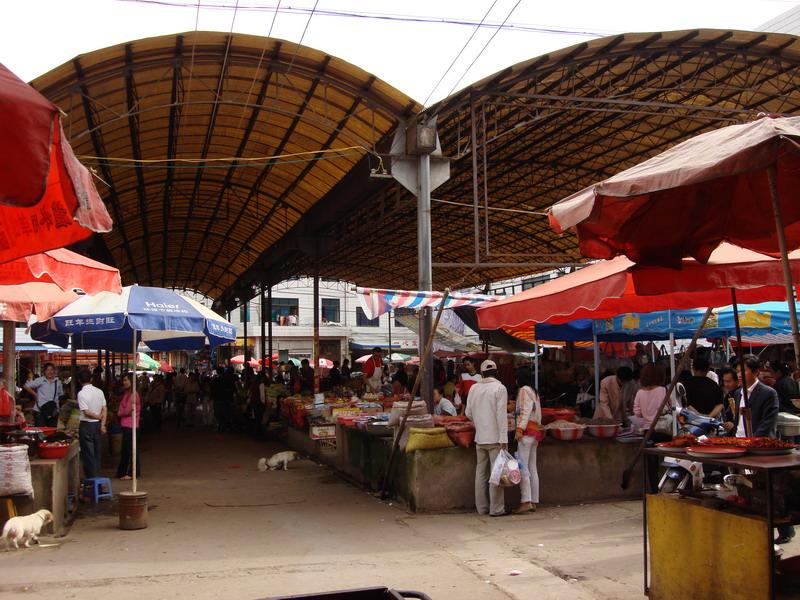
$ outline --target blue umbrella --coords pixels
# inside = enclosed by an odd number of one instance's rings
[[[145,343],[153,351],[188,350],[202,349],[207,343],[213,348],[221,344],[235,342],[236,328],[219,315],[198,302],[167,289],[141,286],[126,286],[120,294],[105,292],[92,296],[83,296],[62,309],[47,321],[32,325],[31,332],[33,339],[67,347],[71,338],[75,347],[107,350],[117,352],[130,352],[134,350],[134,331],[137,340]]]
[[[94,296],[82,296],[61,310],[47,321],[32,325],[32,338],[66,347],[71,342],[75,348],[103,349],[118,352],[130,352],[136,357],[141,341],[154,351],[201,349],[207,343],[213,348],[221,344],[236,341],[236,328],[220,316],[196,301],[166,289],[133,285],[123,288],[121,295],[104,291]],[[136,362],[134,360],[132,414],[133,442],[132,491],[137,492],[136,459],[136,423]]]

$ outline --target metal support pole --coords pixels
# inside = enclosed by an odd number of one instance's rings
[[[471,138],[470,147],[472,162],[473,196],[474,258],[475,263],[480,263],[480,235],[479,202],[478,163],[477,149],[476,118],[473,99],[470,97],[470,118]]]
[[[393,312],[390,310],[388,313],[388,357],[391,364],[392,346],[392,326]]]
[[[15,373],[16,361],[16,329],[15,322],[11,321],[3,321],[3,363],[4,377],[6,389],[12,397],[16,397],[16,377]]]
[[[138,391],[137,388],[137,375],[136,362],[134,359],[132,372],[131,409],[132,425],[131,423],[132,433],[132,490],[133,494],[137,492],[137,400]],[[138,344],[139,340],[137,334],[138,333],[135,329],[133,332],[133,352],[135,357],[138,350]]]
[[[245,301],[243,308],[243,318],[244,340],[244,363],[247,364],[250,358],[248,348],[248,333],[249,301]]]
[[[314,276],[313,283],[313,294],[314,314],[313,325],[314,329],[313,336],[313,357],[314,379],[314,393],[320,393],[320,309],[319,286],[319,274],[317,270]]]
[[[73,341],[72,334],[69,338],[70,352],[70,397],[73,402],[77,401],[77,350]]]
[[[272,285],[267,286],[267,316],[268,320],[267,327],[267,340],[268,344],[267,349],[269,369],[268,374],[269,372],[270,377],[274,376],[272,369],[273,364],[272,360],[273,350],[273,319],[272,310],[273,312],[272,303]]]
[[[426,154],[419,157],[419,189],[417,210],[418,216],[418,272],[419,290],[424,291],[432,291],[432,252],[431,243],[430,156]],[[421,398],[427,403],[429,412],[433,413],[433,377],[433,353],[428,353],[420,365],[420,375],[421,381],[420,392]],[[420,344],[429,338],[432,328],[432,313],[430,308],[426,308],[420,311],[420,321],[419,336]]]
[[[599,344],[597,335],[593,333],[594,361],[594,384],[595,390],[593,406],[596,409],[599,400],[600,382],[600,365]]]
[[[535,356],[534,371],[535,387],[538,394],[539,386],[540,354],[539,343],[537,339],[534,343]]]
[[[271,362],[265,362],[266,356],[266,334],[265,329],[266,325],[265,320],[265,300],[264,285],[262,284],[260,292],[260,304],[259,308],[260,316],[260,346],[261,368],[262,372],[266,374],[268,366],[271,367]]]
[[[676,368],[675,361],[675,340],[674,333],[671,332],[669,335],[670,353],[670,374],[671,378],[674,377]]]

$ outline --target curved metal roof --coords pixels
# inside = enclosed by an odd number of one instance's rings
[[[179,162],[133,165],[85,158],[112,187],[103,192],[115,219],[115,231],[103,238],[126,281],[194,288],[220,300],[226,309],[253,295],[257,283],[318,272],[324,277],[380,287],[416,288],[416,200],[395,182],[367,177],[376,160],[361,147],[385,152],[394,124],[420,110],[409,98],[359,69],[317,51],[276,40],[240,35],[193,33],[137,41],[84,55],[32,82],[70,115],[65,125],[78,155],[125,158],[223,158],[307,154],[269,161],[207,163],[205,169]],[[434,268],[434,287],[475,285],[550,268],[549,263],[578,260],[574,236],[554,234],[544,213],[551,204],[574,191],[632,165],[704,130],[754,118],[758,112],[799,114],[800,45],[796,36],[719,30],[624,34],[583,43],[512,66],[463,90],[424,111],[436,116],[444,153],[451,158],[451,180],[433,193],[433,262],[469,265]],[[476,188],[480,212],[473,213]],[[333,157],[325,151],[346,148]]]
[[[103,239],[125,282],[191,288],[217,298],[260,255],[276,242],[404,117],[418,110],[418,106],[403,94],[357,67],[318,51],[280,40],[237,34],[194,32],[135,41],[79,56],[31,83],[69,115],[64,124],[74,149],[86,164],[92,165],[109,187],[100,190],[112,211],[116,228]]]
[[[800,91],[797,84],[800,61],[800,45],[796,36],[735,31],[697,30],[672,32],[624,34],[583,43],[514,65],[465,89],[424,111],[436,116],[444,154],[452,157],[450,181],[433,193],[433,258],[435,263],[488,263],[496,266],[435,267],[434,287],[474,285],[552,268],[545,263],[579,260],[574,235],[556,235],[549,227],[545,212],[554,202],[583,187],[611,175],[702,131],[753,118],[760,112],[798,114]],[[319,266],[324,275],[371,285],[415,289],[417,279],[415,201],[395,185],[362,199],[363,211],[352,214],[349,222],[326,229],[335,243]],[[375,245],[373,269],[363,267],[364,239],[377,239],[386,246]],[[477,179],[473,179],[471,127],[472,108],[476,114]],[[477,187],[479,199],[479,232],[476,249],[473,188]],[[311,273],[313,261],[299,260],[295,272]]]

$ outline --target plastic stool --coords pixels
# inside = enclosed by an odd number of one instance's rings
[[[91,491],[91,497],[94,504],[98,503],[101,499],[106,498],[112,499],[113,495],[111,481],[109,478],[101,477],[83,479],[83,483],[84,495],[89,487]],[[101,491],[103,486],[106,486],[107,490],[106,492]]]
[[[7,516],[7,520],[17,516],[17,513],[13,498],[9,497],[3,497],[2,499],[4,507],[5,512]]]

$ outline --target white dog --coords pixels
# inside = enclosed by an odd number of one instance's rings
[[[275,454],[268,459],[263,457],[258,460],[257,467],[259,471],[274,470],[280,469],[281,467],[285,470],[288,470],[288,463],[297,460],[301,458],[297,452],[291,451],[284,451]]]
[[[6,522],[2,532],[2,538],[5,539],[8,550],[12,542],[15,548],[19,549],[19,542],[24,540],[24,547],[30,547],[31,542],[38,542],[38,537],[44,525],[53,521],[53,516],[50,511],[43,509],[29,515],[12,517]]]

